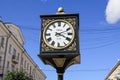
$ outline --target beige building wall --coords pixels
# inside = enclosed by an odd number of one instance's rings
[[[117,80],[117,78],[120,78],[120,61],[118,61],[118,62],[109,73],[106,77],[105,80]]]
[[[0,22],[0,77],[3,79],[5,79],[6,75],[6,73],[9,69],[9,71],[18,70],[22,69],[23,70],[32,78],[34,79],[32,80],[45,80],[46,78],[45,74],[43,73],[37,65],[28,54],[24,48],[23,46],[25,42],[20,30],[16,25],[9,23],[3,23],[1,20]]]

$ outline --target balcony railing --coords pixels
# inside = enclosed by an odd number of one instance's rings
[[[18,60],[17,56],[13,55],[12,57],[12,61],[14,64],[18,64]]]

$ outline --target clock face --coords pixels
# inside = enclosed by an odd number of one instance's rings
[[[50,47],[56,49],[62,49],[67,47],[73,42],[75,35],[74,29],[73,29],[72,25],[68,22],[64,20],[56,20],[54,21],[49,23],[45,28],[43,32],[43,38],[46,44]]]

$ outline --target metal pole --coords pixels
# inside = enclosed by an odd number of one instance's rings
[[[63,73],[58,73],[58,80],[63,80]]]

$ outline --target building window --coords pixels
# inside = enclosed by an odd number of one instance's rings
[[[30,65],[30,73],[31,75],[31,70],[32,70]]]
[[[19,64],[23,65],[23,57],[21,55],[21,63]]]
[[[26,59],[24,63],[24,68],[26,68]]]
[[[0,55],[0,68],[2,68],[2,57]]]
[[[32,73],[33,78],[35,78],[36,74],[36,70],[34,69],[33,68]]]
[[[11,54],[11,50],[12,46],[13,45],[9,44],[9,54]]]
[[[1,40],[0,47],[3,47],[4,49],[4,37],[2,37]]]
[[[19,60],[20,52],[19,54],[18,52],[18,62]]]
[[[7,63],[7,68],[9,71],[9,60]]]
[[[13,51],[13,55],[16,56],[16,49],[14,47]]]
[[[29,63],[27,63],[27,70],[29,70]]]

